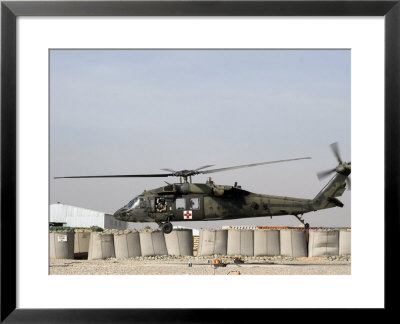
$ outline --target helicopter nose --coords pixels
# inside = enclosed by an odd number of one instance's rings
[[[113,216],[114,216],[114,218],[121,220],[125,218],[126,216],[126,210],[123,208],[121,208],[115,212]]]
[[[120,210],[118,210],[113,214],[114,218],[119,219],[120,219]]]

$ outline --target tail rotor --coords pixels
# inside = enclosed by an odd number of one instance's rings
[[[324,171],[321,171],[317,173],[317,176],[319,180],[323,180],[325,178],[329,176],[335,172],[336,172],[336,168],[328,170]]]
[[[338,144],[339,143],[335,142],[330,145],[332,151],[338,161],[339,164],[343,164],[342,160],[340,156]]]
[[[327,170],[318,172],[317,175],[318,179],[321,180],[329,176],[334,173],[338,173],[347,176],[346,180],[347,186],[348,189],[351,190],[351,181],[349,177],[349,176],[351,172],[351,162],[343,162],[339,151],[339,147],[337,142],[330,144],[330,146],[332,151],[338,162],[338,166],[332,169]]]

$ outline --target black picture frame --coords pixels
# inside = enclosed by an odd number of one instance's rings
[[[16,176],[17,151],[16,142],[16,43],[17,39],[16,20],[18,16],[384,16],[385,20],[385,170],[385,198],[385,310],[396,308],[396,298],[391,299],[398,286],[398,276],[393,269],[398,244],[389,244],[394,237],[398,237],[400,224],[399,219],[400,196],[399,191],[399,164],[400,146],[399,142],[400,64],[400,0],[343,1],[325,0],[303,1],[270,0],[250,1],[167,1],[1,1],[1,8],[1,322],[12,323],[60,323],[119,322],[174,322],[178,323],[203,322],[223,322],[237,318],[243,310],[239,309],[216,309],[210,313],[212,309],[46,309],[16,309],[16,237],[16,193],[17,189]],[[265,309],[251,310],[252,318],[265,315]]]

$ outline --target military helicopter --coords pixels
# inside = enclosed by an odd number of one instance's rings
[[[337,143],[332,143],[331,148],[339,164],[333,169],[317,173],[318,178],[321,179],[335,173],[333,177],[313,199],[308,199],[269,195],[253,193],[243,189],[236,183],[232,186],[215,184],[210,176],[205,183],[192,183],[192,176],[220,172],[237,169],[306,159],[310,159],[310,157],[297,158],[257,163],[214,169],[205,170],[214,165],[206,165],[193,170],[184,170],[160,169],[170,173],[152,174],[81,176],[55,177],[55,179],[66,178],[84,178],[147,177],[179,177],[181,182],[166,185],[155,189],[147,190],[135,197],[114,213],[114,217],[119,220],[131,222],[155,222],[159,225],[163,232],[167,234],[171,232],[173,228],[171,221],[193,221],[222,220],[242,218],[289,215],[295,216],[307,229],[309,225],[302,217],[303,213],[335,207],[343,207],[343,203],[336,198],[342,195],[346,188],[346,182],[350,190],[351,162],[343,162],[340,156]]]

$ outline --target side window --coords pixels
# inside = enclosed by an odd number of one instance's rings
[[[177,198],[176,201],[176,210],[184,210],[186,208],[185,203],[185,199],[183,198]]]
[[[194,210],[196,209],[200,209],[200,207],[199,198],[191,198],[189,201],[190,205],[190,209]]]
[[[146,200],[143,198],[139,198],[139,208],[146,208]]]

